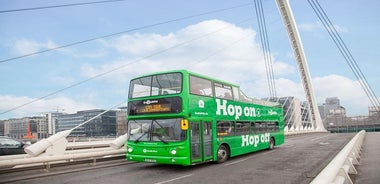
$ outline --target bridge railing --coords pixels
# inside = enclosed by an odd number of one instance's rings
[[[104,141],[82,142],[73,142],[67,143],[67,141],[64,137],[58,139],[62,139],[65,141],[57,141],[48,139],[44,140],[43,144],[49,143],[48,147],[43,146],[39,146],[39,144],[32,145],[24,149],[28,154],[5,156],[0,156],[0,169],[27,167],[33,166],[40,165],[46,166],[46,169],[49,169],[51,164],[56,163],[65,163],[72,162],[81,161],[85,160],[90,161],[95,164],[97,159],[110,159],[118,157],[125,157],[126,150],[125,145],[127,135],[123,135],[118,138],[112,141]],[[64,150],[62,151],[55,151],[56,148]],[[34,153],[35,150],[37,150],[37,154]],[[54,151],[47,152],[52,149]],[[33,154],[29,154],[30,151]]]
[[[112,148],[106,149],[108,148],[96,148],[92,149],[80,150],[81,152],[78,152],[79,150],[66,152],[64,155],[47,156],[35,157],[29,157],[27,156],[15,158],[16,157],[8,157],[8,159],[0,160],[0,169],[18,167],[27,167],[31,166],[42,165],[46,166],[46,169],[49,169],[51,164],[58,162],[62,163],[63,162],[71,162],[78,161],[86,159],[86,160],[90,160],[94,163],[96,163],[96,160],[101,158],[108,157],[108,158],[117,156],[121,156],[125,155],[125,148],[123,148],[116,150]]]
[[[354,175],[358,173],[354,166],[359,164],[358,160],[360,156],[361,147],[365,137],[366,131],[362,130],[354,136],[351,140],[334,158],[319,174],[310,184],[327,184],[334,183],[338,184],[349,183],[353,183],[352,179],[350,178],[349,174]]]

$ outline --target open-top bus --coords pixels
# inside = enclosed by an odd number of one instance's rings
[[[224,162],[230,157],[236,156],[264,149],[272,149],[276,146],[284,143],[284,125],[282,108],[276,103],[249,98],[241,91],[238,85],[233,84],[184,70],[177,70],[173,71],[163,72],[137,77],[131,80],[129,89],[128,104],[128,129],[129,137],[127,143],[127,160],[142,162],[152,162],[162,164],[192,165],[209,161]]]

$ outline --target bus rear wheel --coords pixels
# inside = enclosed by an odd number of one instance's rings
[[[218,154],[217,163],[222,163],[226,161],[229,157],[229,152],[228,148],[224,145],[221,145],[218,150]]]
[[[274,138],[270,138],[269,147],[268,149],[270,150],[274,149],[275,143]]]

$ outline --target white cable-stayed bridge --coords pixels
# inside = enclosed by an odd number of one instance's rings
[[[291,114],[289,121],[292,124],[287,123],[287,132],[307,133],[319,131],[325,131],[318,109],[316,100],[311,82],[310,73],[307,66],[306,57],[304,54],[300,38],[297,32],[297,28],[288,7],[285,5],[287,1],[277,1],[278,5],[289,35],[290,41],[293,48],[298,65],[298,68],[308,104],[306,109],[302,107],[301,113],[297,113],[292,109],[283,113],[285,114]],[[160,55],[169,53],[174,50],[184,47],[190,47],[197,42],[202,42],[202,40],[211,36],[222,32],[226,30],[235,28],[235,25],[226,25],[205,33],[199,34],[183,41],[163,48],[126,63],[109,67],[84,80],[72,84],[66,87],[46,94],[42,96],[5,110],[0,114],[6,114],[58,94],[64,91],[74,88],[116,72],[120,72],[133,67],[137,65],[144,64],[149,60]],[[119,32],[74,42],[60,46],[53,47],[48,49],[31,53],[17,57],[8,58],[1,61],[2,64],[7,64],[14,61],[25,62],[16,60],[23,59],[48,52],[54,51],[80,44],[115,36],[138,30],[150,28],[157,26],[201,16],[232,10],[247,6],[252,6],[252,4],[242,4],[221,9],[217,9],[207,12],[161,22],[143,26],[142,27]],[[188,65],[182,63],[177,66],[192,67],[202,65],[210,58],[215,57],[219,54],[225,52],[229,46],[219,47],[219,48],[192,62]],[[359,70],[360,75],[356,75],[360,81],[365,81],[361,85],[366,92],[376,112],[378,105],[378,101],[374,93],[366,80],[363,80],[362,72]],[[269,88],[272,94],[268,100],[280,101],[280,98],[276,98],[273,77],[273,69],[267,67],[268,80]],[[44,139],[39,145],[46,145],[45,149],[49,149],[53,150],[55,140],[50,142]],[[64,142],[65,137],[69,135],[69,132],[62,132],[51,137],[55,137],[60,142]],[[228,43],[232,47],[251,35],[247,34]],[[309,122],[303,122],[302,116],[306,111],[309,115]],[[192,173],[187,175],[176,177],[175,179],[189,178],[195,174]],[[46,152],[46,150],[38,150],[34,155],[32,151],[30,156],[37,156],[41,153]],[[241,23],[246,23],[249,19],[238,22]],[[315,138],[316,140],[325,138],[322,136]],[[40,147],[30,147],[30,149],[40,149]],[[78,159],[73,157],[69,157],[65,159]],[[145,183],[151,183],[148,179]],[[64,151],[65,148],[58,148]],[[44,159],[41,157],[35,160]],[[272,65],[268,62],[267,66]],[[297,103],[292,101],[290,104]],[[168,178],[167,182],[172,181]],[[301,105],[294,105],[299,107]],[[322,144],[325,142],[318,142]],[[93,157],[89,155],[86,157]],[[236,160],[237,163],[241,161]],[[117,152],[119,155],[121,152]]]

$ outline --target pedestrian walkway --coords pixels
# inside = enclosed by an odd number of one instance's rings
[[[365,138],[361,155],[360,164],[358,168],[358,173],[355,183],[360,184],[379,184],[380,182],[380,132],[367,132]]]

